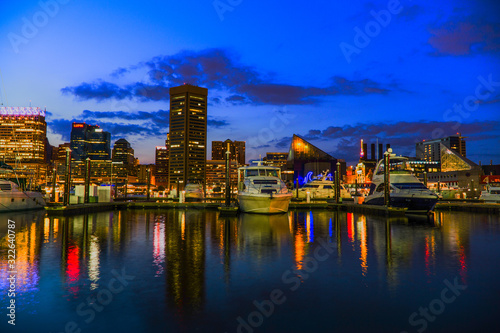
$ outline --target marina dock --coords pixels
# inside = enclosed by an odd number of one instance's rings
[[[221,202],[186,202],[182,203],[170,201],[152,200],[150,201],[120,201],[105,203],[98,203],[78,204],[65,206],[59,205],[50,205],[45,208],[49,216],[63,216],[84,214],[94,212],[117,210],[136,209],[199,209],[220,210]],[[405,215],[406,210],[400,208],[360,204],[356,204],[351,201],[341,203],[337,203],[326,201],[312,201],[308,203],[304,201],[292,201],[289,206],[290,210],[318,210],[327,209],[357,213],[361,213],[369,215],[389,216],[393,217]],[[443,201],[436,204],[435,211],[447,211],[470,212],[496,214],[500,214],[500,204],[494,203],[483,203],[475,201],[471,202],[463,201]]]

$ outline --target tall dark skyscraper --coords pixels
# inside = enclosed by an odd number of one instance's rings
[[[170,142],[169,153],[169,183],[171,188],[176,189],[183,190],[186,183],[199,183],[205,185],[206,163],[207,112],[207,101],[208,89],[186,84],[181,86],[170,88],[170,129],[169,138]]]
[[[110,145],[110,133],[103,130],[96,125],[90,125],[83,123],[73,123],[72,127],[71,136],[70,147],[72,151],[72,156],[74,160],[79,161],[85,160],[87,157],[93,160],[109,160],[111,156]]]

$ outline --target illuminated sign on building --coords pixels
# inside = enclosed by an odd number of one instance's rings
[[[41,109],[38,107],[0,107],[0,115],[5,116],[40,116],[45,117],[45,111]]]
[[[73,123],[73,128],[83,128],[84,126],[84,124],[78,123]]]

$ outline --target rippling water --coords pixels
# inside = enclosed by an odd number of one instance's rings
[[[500,303],[500,220],[498,215],[438,213],[433,218],[419,217],[390,219],[329,211],[297,211],[282,215],[267,216],[244,214],[229,218],[219,217],[218,212],[199,210],[143,210],[100,213],[71,217],[47,217],[42,213],[0,215],[0,330],[16,332],[169,332],[192,331],[211,332],[448,332],[498,331],[496,320]],[[7,308],[9,303],[7,219],[16,221],[16,327],[8,325]]]

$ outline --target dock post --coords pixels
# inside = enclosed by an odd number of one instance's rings
[[[428,180],[427,176],[427,172],[425,171],[424,170],[423,177],[424,175],[423,181],[425,186],[427,187]]]
[[[52,191],[52,202],[57,202],[56,197],[56,190],[57,172],[57,163],[53,169],[52,180],[52,186],[53,184]]]
[[[341,191],[340,190],[340,162],[337,162],[336,165],[337,166],[335,176],[335,192],[336,202],[337,204],[341,202],[340,195]]]
[[[384,154],[384,204],[388,209],[390,205],[390,178],[389,180],[390,172],[390,164],[389,166],[390,158],[390,154],[387,150]]]
[[[225,179],[226,183],[225,190],[225,206],[228,207],[230,206],[231,193],[230,182],[230,146],[231,142],[230,140],[226,140],[226,144],[227,148],[225,155],[226,169],[226,175]]]
[[[147,201],[151,200],[150,199],[150,185],[151,175],[151,171],[150,173],[151,169],[149,167],[147,170]]]
[[[64,206],[65,206],[69,205],[70,201],[70,195],[71,175],[71,150],[67,148],[66,153],[66,169],[65,171],[66,173],[64,199]]]
[[[127,171],[125,180],[125,184],[124,195],[125,200],[127,199],[128,191],[128,171]]]
[[[85,170],[85,179],[84,198],[84,203],[89,203],[89,194],[90,178],[91,166],[91,162],[90,158],[88,158],[86,159]]]
[[[297,178],[296,181],[296,197],[298,200],[299,196],[299,178]]]

